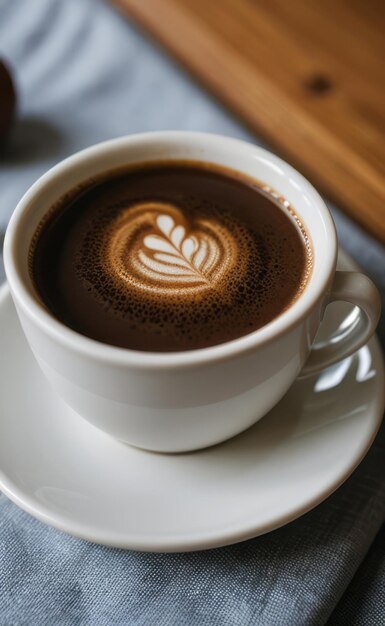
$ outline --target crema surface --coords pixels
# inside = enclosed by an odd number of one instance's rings
[[[32,245],[30,258],[32,276],[40,296],[50,311],[67,326],[85,335],[105,343],[137,350],[156,351],[179,351],[205,347],[225,342],[247,334],[268,323],[293,303],[306,286],[312,263],[311,246],[306,233],[289,204],[271,190],[234,172],[205,164],[170,162],[122,169],[88,181],[59,201],[39,227]]]

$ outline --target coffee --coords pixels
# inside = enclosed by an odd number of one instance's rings
[[[70,192],[55,205],[38,227],[30,251],[30,271],[35,286],[47,308],[64,324],[82,334],[107,344],[138,350],[168,352],[208,347],[238,338],[262,327],[287,309],[304,290],[312,269],[312,251],[307,233],[287,201],[268,187],[231,170],[204,163],[176,161],[154,163],[116,170],[86,182]]]

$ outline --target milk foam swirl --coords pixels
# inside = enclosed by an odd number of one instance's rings
[[[155,295],[192,295],[214,289],[221,284],[224,278],[234,267],[240,263],[237,243],[231,233],[225,226],[207,218],[199,218],[191,225],[180,209],[169,203],[148,201],[132,205],[122,211],[110,227],[105,250],[109,274],[131,288],[151,292]]]

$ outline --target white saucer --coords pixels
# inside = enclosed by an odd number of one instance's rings
[[[78,417],[56,398],[40,372],[22,334],[7,287],[0,289],[0,381],[0,489],[18,505],[39,519],[71,534],[93,541],[114,546],[149,551],[183,551],[209,548],[241,541],[272,530],[298,517],[322,501],[348,477],[366,453],[380,425],[384,403],[383,389],[384,371],[378,340],[374,339],[356,355],[325,371],[319,376],[296,383],[276,408],[260,422],[243,434],[221,445],[195,453],[172,455],[155,454],[132,448],[109,437]],[[335,331],[352,308],[345,305],[331,306],[323,328],[323,334]],[[340,266],[351,269],[352,263],[343,253],[340,257]]]

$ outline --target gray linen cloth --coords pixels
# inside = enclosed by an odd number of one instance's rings
[[[68,536],[37,521],[2,496],[0,500],[0,625],[165,626],[276,626],[332,624],[385,624],[385,530],[380,531],[385,518],[385,434],[382,430],[362,465],[331,498],[297,521],[266,536],[226,548],[188,554],[160,555],[110,549]],[[18,120],[6,145],[0,147],[0,232],[4,232],[8,220],[20,196],[43,171],[70,153],[104,139],[134,132],[167,128],[206,130],[258,141],[177,68],[175,64],[108,6],[98,0],[0,0],[0,56],[6,56],[15,74],[19,96]],[[385,250],[332,206],[341,242],[385,293]],[[379,333],[384,344],[385,325],[382,321]]]

